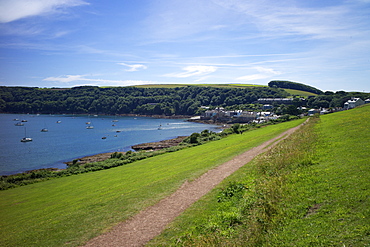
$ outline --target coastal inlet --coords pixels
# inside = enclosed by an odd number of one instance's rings
[[[155,142],[172,139],[181,136],[188,136],[195,132],[200,132],[206,129],[217,132],[218,130],[216,125],[204,124],[189,122],[184,119],[164,119],[145,117],[129,117],[74,115],[42,115],[0,114],[0,157],[1,161],[0,168],[0,175],[8,175],[31,170],[54,167],[61,169],[66,167],[65,162],[67,162],[84,157],[103,153],[116,152],[124,152],[130,150],[132,146],[144,143]],[[20,140],[25,137],[25,129],[27,137],[32,138],[31,142],[21,142]],[[15,126],[20,120],[27,120],[20,126]],[[46,128],[49,131],[41,131]]]

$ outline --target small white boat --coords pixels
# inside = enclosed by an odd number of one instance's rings
[[[32,141],[32,138],[26,137],[25,137],[21,139],[21,142],[28,142]]]
[[[31,142],[32,140],[32,138],[28,137],[26,137],[26,127],[25,129],[25,137],[21,139],[21,142]]]
[[[23,120],[20,121],[22,122],[28,122],[28,121],[23,119]]]
[[[85,128],[87,129],[93,129],[94,127],[90,125]]]
[[[42,130],[41,128],[41,132],[48,132],[48,129],[47,128],[43,128]]]
[[[55,123],[59,123],[58,124],[62,122],[59,120]]]
[[[25,125],[21,122],[19,122],[14,125],[16,126],[23,126]]]
[[[118,122],[118,120],[112,120],[112,122]]]

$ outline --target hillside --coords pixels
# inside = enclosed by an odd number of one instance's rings
[[[60,246],[64,245],[77,246],[91,238],[100,234],[112,226],[134,215],[144,208],[154,204],[177,189],[187,180],[192,181],[210,169],[217,166],[254,147],[303,122],[303,119],[274,125],[247,132],[242,135],[236,134],[223,139],[172,153],[168,153],[115,168],[45,181],[8,190],[0,191],[0,213],[1,217],[0,226],[0,246]],[[120,162],[117,158],[106,161],[111,163]]]
[[[208,87],[227,88],[235,88],[254,87],[268,87],[264,85],[248,84],[148,84],[146,85],[139,85],[134,87],[143,88],[167,88],[186,87],[191,86],[204,87]]]
[[[244,107],[255,102],[260,98],[276,97],[278,98],[285,97],[289,94],[281,89],[265,87],[227,87],[212,86],[161,87],[144,88],[134,87],[102,87],[86,86],[60,90],[54,89],[45,89],[21,87],[0,87],[0,112],[7,113],[36,113],[55,114],[59,113],[78,114],[129,114],[152,115],[193,115],[198,114],[202,110],[201,106],[217,107],[218,106],[227,107],[244,105]]]
[[[313,93],[292,89],[284,89],[273,87],[239,84],[200,84],[196,86],[181,86],[175,85],[160,85],[136,87],[104,87],[86,86],[70,88],[41,88],[19,87],[8,87],[0,86],[0,113],[58,114],[111,114],[159,115],[168,116],[178,115],[186,116],[200,115],[208,106],[211,110],[221,106],[228,110],[244,110],[251,111],[260,110],[263,106],[256,101],[260,98],[285,98],[293,95],[308,96],[314,96],[305,101],[297,100],[293,106],[299,106],[303,105],[309,108],[343,107],[344,103],[352,97],[358,97],[364,100],[370,98],[370,94],[357,92],[326,92],[315,97]],[[281,112],[289,112],[285,107],[279,104],[273,104]]]
[[[312,93],[317,94],[322,94],[324,93],[320,90],[316,88],[305,84],[294,82],[289,81],[273,80],[275,81],[270,81],[268,84],[269,87],[278,88],[291,89],[303,91]]]
[[[285,91],[291,95],[298,96],[306,97],[309,96],[317,96],[317,94],[315,93],[299,90],[291,89],[284,89]]]
[[[370,104],[363,107],[322,116],[318,119],[313,119],[299,131],[271,151],[245,166],[228,178],[219,186],[191,207],[173,223],[169,225],[167,230],[150,243],[149,246],[166,246],[170,245],[183,246],[368,246],[370,242],[370,184],[369,150],[370,144]]]

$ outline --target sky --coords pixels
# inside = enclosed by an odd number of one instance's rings
[[[127,86],[147,84],[182,84],[233,83],[267,85],[270,80],[288,80],[306,84],[327,91],[349,91],[370,92],[370,0],[183,0],[0,0],[0,86],[60,87],[64,88],[85,85],[108,86]]]

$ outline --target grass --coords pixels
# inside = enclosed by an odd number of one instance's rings
[[[370,105],[348,111],[330,114],[312,121],[273,149],[242,168],[197,202],[171,224],[166,231],[151,242],[147,246],[370,246],[370,169],[369,165],[370,155]],[[219,198],[236,185],[243,185],[245,189],[237,191],[227,199],[220,202]]]
[[[208,170],[257,145],[304,121],[297,120],[289,122],[268,126],[239,135],[232,135],[223,139],[172,153],[165,154],[119,167],[101,171],[56,179],[16,188],[0,192],[0,246],[79,246],[89,239],[102,233],[119,222],[128,218],[144,208],[155,203],[175,190],[186,180],[195,179]]]
[[[292,95],[296,95],[305,97],[308,96],[317,96],[317,94],[305,91],[298,90],[292,89],[284,89],[284,90]]]

